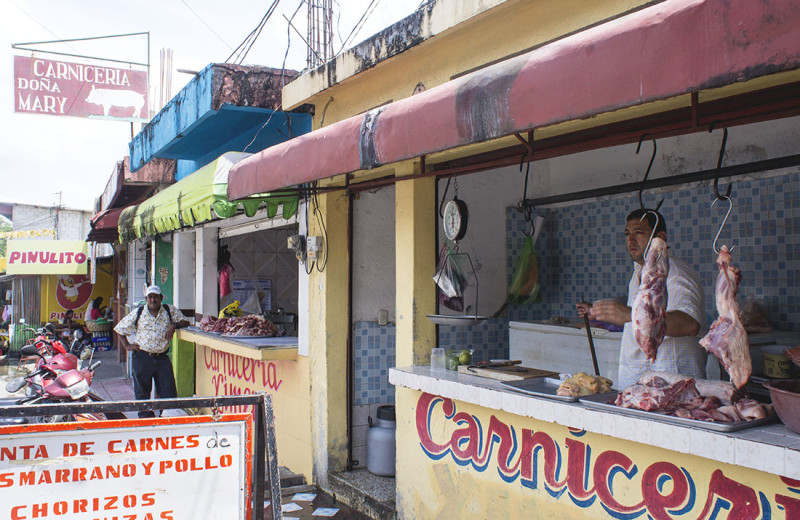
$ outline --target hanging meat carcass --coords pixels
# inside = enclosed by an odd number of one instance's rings
[[[739,306],[736,299],[739,284],[742,278],[740,269],[731,264],[731,255],[727,246],[722,246],[718,255],[717,264],[719,271],[715,290],[717,311],[719,316],[713,323],[707,335],[700,340],[700,344],[720,361],[730,376],[732,383],[738,388],[744,387],[752,372],[752,364],[748,336],[746,331],[740,319]]]
[[[634,336],[643,353],[652,361],[656,360],[657,350],[665,335],[666,329],[666,310],[668,297],[666,281],[669,269],[669,263],[666,242],[660,238],[654,237],[651,241],[645,262],[641,272],[641,280],[639,289],[633,301],[631,317]]]

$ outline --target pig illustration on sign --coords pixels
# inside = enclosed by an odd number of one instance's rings
[[[98,89],[93,86],[91,90],[85,99],[87,103],[99,105],[103,105],[104,116],[108,116],[111,107],[130,107],[134,109],[131,118],[140,114],[141,110],[145,103],[145,100],[143,95],[132,90],[110,89]]]

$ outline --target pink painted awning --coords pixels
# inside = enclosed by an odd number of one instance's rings
[[[228,196],[230,200],[392,163],[570,120],[575,120],[693,92],[722,86],[800,67],[800,2],[793,0],[732,1],[728,0],[669,0],[579,33],[412,96],[271,147],[236,164],[229,173]]]

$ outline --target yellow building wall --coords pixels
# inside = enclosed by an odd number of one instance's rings
[[[88,304],[95,298],[99,296],[103,297],[102,306],[107,306],[112,295],[112,282],[111,263],[98,266],[96,277],[96,283],[92,286],[88,275],[41,275],[41,321],[45,322],[62,320],[67,309],[72,309],[74,313],[74,319],[82,322],[89,317],[85,315]]]
[[[311,415],[310,400],[309,357],[300,356],[295,360],[262,361],[250,359],[196,344],[195,373],[196,395],[202,397],[232,395],[244,395],[259,392],[271,394],[273,403],[279,464],[298,474],[302,474],[309,478],[312,473]],[[245,410],[234,407],[230,412],[241,412]]]
[[[343,53],[336,65],[335,73],[338,83],[320,92],[324,74],[305,74],[285,87],[283,96],[285,105],[293,107],[303,103],[315,104],[317,108],[314,118],[314,129],[319,128],[324,116],[324,126],[387,103],[410,97],[419,83],[429,89],[473,70],[531,49],[649,3],[645,0],[608,0],[601,2],[589,0],[509,0],[465,21],[464,17],[484,9],[480,6],[464,7],[457,1],[440,2],[432,19],[434,37],[376,64],[353,76],[347,76],[361,67],[361,61],[367,59],[360,53]],[[482,4],[477,1],[470,0],[464,3]]]
[[[348,221],[349,203],[347,195],[342,191],[317,195],[318,208],[323,216],[325,228],[321,227],[317,219],[309,219],[309,235],[323,236],[325,241],[322,259],[313,267],[309,276],[308,323],[308,337],[310,368],[310,375],[314,383],[306,385],[313,403],[311,412],[312,437],[315,450],[313,483],[324,487],[328,486],[327,477],[330,472],[345,471],[347,462],[347,342],[349,326],[348,304],[348,266],[350,261],[348,247]]]
[[[401,519],[451,519],[522,518],[583,520],[637,518],[668,519],[800,519],[800,481],[785,478],[704,458],[671,451],[510,414],[403,388],[397,388],[397,510]]]

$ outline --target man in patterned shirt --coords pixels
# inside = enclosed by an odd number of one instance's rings
[[[600,300],[593,304],[580,302],[576,306],[580,315],[588,314],[590,318],[624,327],[620,350],[618,379],[615,383],[616,388],[623,389],[635,383],[643,373],[649,370],[676,373],[695,378],[705,378],[706,352],[699,344],[699,331],[705,327],[704,294],[696,273],[689,265],[672,255],[668,256],[670,268],[667,278],[667,291],[666,336],[658,348],[656,360],[651,363],[639,347],[634,337],[631,320],[631,306],[639,289],[641,272],[644,262],[644,253],[657,218],[649,211],[642,220],[643,210],[637,210],[628,215],[625,229],[626,247],[634,263],[634,271],[629,283],[627,306],[615,300]],[[655,236],[666,240],[666,223],[659,213]]]
[[[159,287],[153,284],[145,290],[147,305],[134,310],[122,319],[114,329],[119,336],[121,344],[129,351],[133,351],[132,362],[132,369],[135,398],[139,400],[150,400],[153,380],[155,382],[157,395],[161,398],[173,398],[178,396],[171,362],[167,352],[175,330],[189,325],[183,314],[176,307],[162,305],[163,296]],[[154,411],[139,411],[139,417],[155,417]]]

